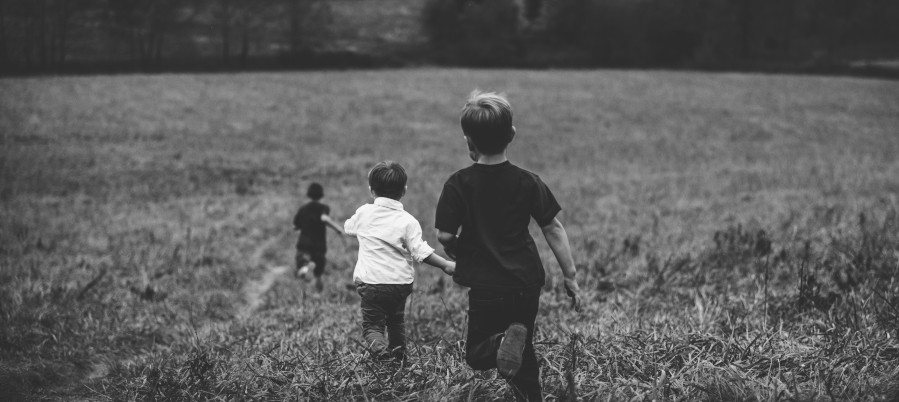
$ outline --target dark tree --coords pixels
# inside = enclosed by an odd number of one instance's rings
[[[250,55],[250,43],[259,40],[265,33],[266,23],[277,19],[277,8],[271,3],[267,3],[256,0],[211,0],[208,4],[214,23],[218,27],[221,59],[226,65],[231,63],[235,49],[241,65],[245,65]]]
[[[6,21],[7,19],[6,4],[7,0],[0,0],[0,65],[5,65],[8,61],[8,48],[7,41],[8,43],[7,25]]]
[[[430,0],[424,8],[423,27],[429,38],[435,53],[434,57],[441,61],[451,63],[467,63],[484,66],[514,65],[522,59],[524,48],[519,27],[520,8],[515,0],[468,1],[464,0]]]
[[[231,30],[234,17],[234,7],[232,6],[233,0],[218,0],[217,3],[218,7],[217,14],[221,36],[221,53],[223,62],[227,63],[230,58]]]
[[[238,0],[238,12],[234,22],[240,36],[240,49],[239,56],[242,65],[246,65],[250,52],[250,43],[263,34],[265,22],[274,18],[271,8],[267,7],[262,3],[256,0]]]
[[[187,7],[188,3],[176,0],[107,0],[105,8],[109,17],[107,25],[112,40],[123,43],[131,60],[142,67],[149,67],[160,64],[163,58],[166,39],[183,33],[184,23],[193,16],[191,9]]]

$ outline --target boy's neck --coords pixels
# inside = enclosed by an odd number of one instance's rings
[[[508,161],[508,160],[504,151],[503,153],[492,155],[478,154],[478,157],[476,161],[477,164],[492,165],[500,164]]]

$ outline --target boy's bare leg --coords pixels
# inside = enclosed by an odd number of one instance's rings
[[[312,267],[311,267],[315,282],[315,287],[318,292],[321,292],[323,289],[322,274],[323,276],[326,264],[324,253],[311,254],[311,258],[313,263]]]

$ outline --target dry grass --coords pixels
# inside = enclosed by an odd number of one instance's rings
[[[422,70],[285,74],[122,76],[0,80],[0,200],[0,398],[162,399],[499,400],[510,398],[507,386],[492,373],[473,372],[463,363],[466,293],[427,267],[421,270],[406,313],[412,350],[407,363],[374,364],[360,345],[358,297],[348,290],[356,245],[331,238],[326,292],[318,294],[290,276],[281,277],[256,301],[250,288],[263,282],[271,268],[290,264],[294,237],[289,221],[309,180],[322,181],[335,216],[345,217],[366,200],[365,171],[376,161],[389,158],[404,163],[411,175],[405,206],[427,227],[433,227],[433,208],[445,177],[468,163],[456,120],[459,104],[473,87],[507,91],[515,107],[518,136],[509,153],[514,162],[539,173],[560,198],[588,302],[582,315],[569,311],[549,249],[538,240],[551,278],[542,296],[537,338],[546,398],[596,400],[893,400],[899,397],[899,200],[899,135],[899,83],[884,81],[832,78],[650,72]]]

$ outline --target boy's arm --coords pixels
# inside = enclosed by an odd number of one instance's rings
[[[422,261],[430,265],[441,269],[447,274],[451,276],[455,273],[455,262],[448,261],[435,253],[432,253]]]
[[[351,236],[355,236],[357,232],[357,227],[356,229],[359,213],[358,209],[355,214],[345,221],[343,228],[346,235]]]
[[[449,275],[453,275],[455,271],[455,263],[447,260],[436,254],[434,249],[427,244],[422,238],[422,231],[420,225],[416,220],[412,219],[407,225],[405,235],[404,244],[410,255],[413,260],[423,262],[433,266],[439,268]]]
[[[439,230],[438,229],[437,237],[438,241],[444,246],[444,250],[448,257],[454,260],[456,259],[455,248],[457,236],[455,234]]]
[[[337,232],[342,235],[345,235],[343,228],[340,227],[329,215],[325,214],[324,213],[321,217],[322,222],[323,222],[329,227],[330,227]]]
[[[453,260],[457,260],[456,251],[457,235],[461,222],[465,205],[454,179],[452,177],[445,183],[436,207],[434,224],[437,231],[437,239],[443,245],[446,255]]]
[[[562,224],[556,217],[549,224],[540,227],[563,272],[564,279],[564,283],[568,296],[572,298],[572,306],[576,311],[581,312],[582,304],[579,286],[576,280],[576,271],[567,234]]]

